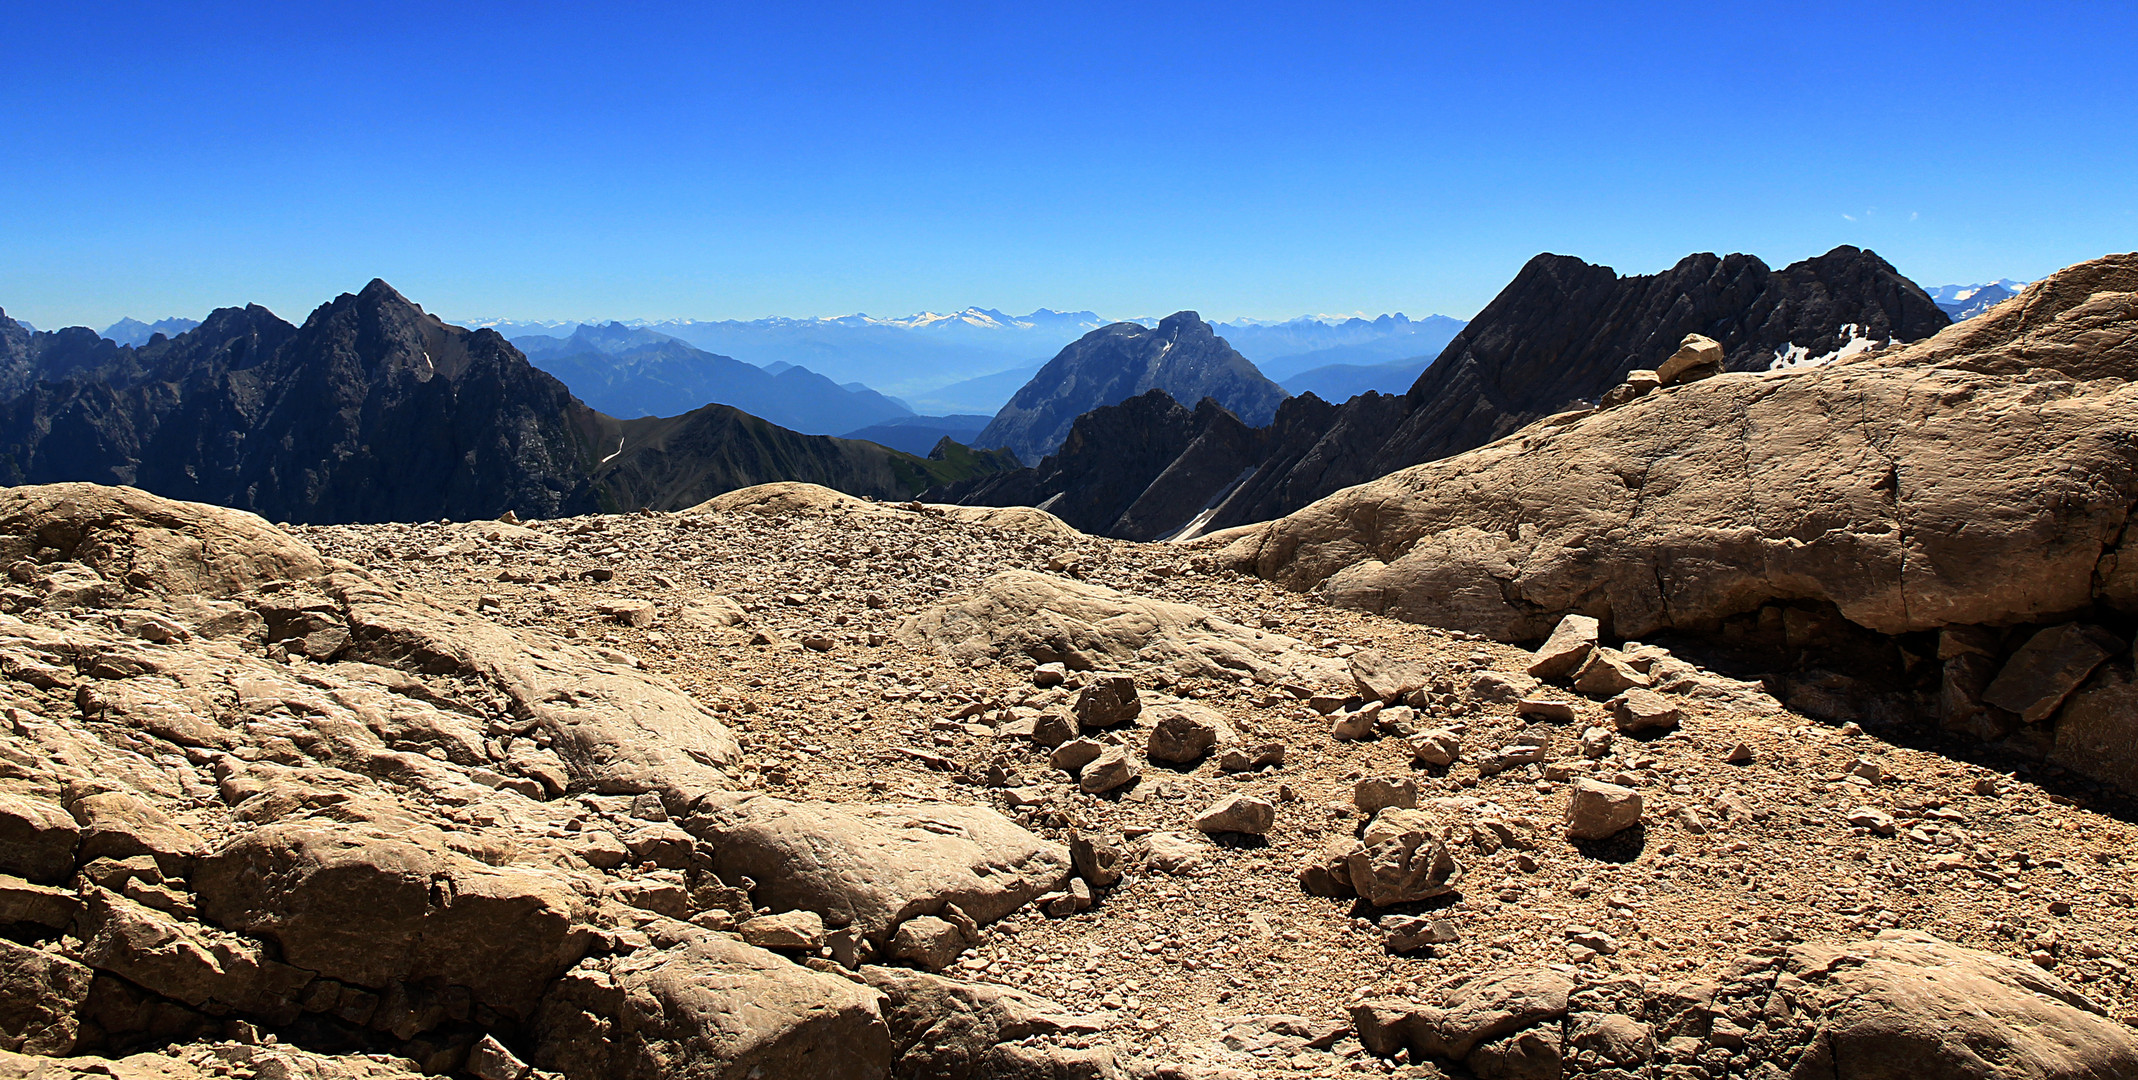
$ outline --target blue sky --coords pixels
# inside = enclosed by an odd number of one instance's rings
[[[256,300],[291,318],[378,275],[448,318],[735,317],[1045,306],[1132,317],[1195,307],[1209,317],[1283,317],[1309,312],[1474,313],[1535,252],[1566,252],[1631,273],[1657,271],[1690,251],[1751,251],[1778,266],[1846,242],[1873,248],[1924,285],[2042,274],[2138,242],[2138,7],[2127,3],[1086,4],[748,5],[49,4],[2,0],[10,49],[0,69],[0,307],[40,326],[186,314]]]

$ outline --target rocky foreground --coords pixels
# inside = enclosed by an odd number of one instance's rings
[[[1888,724],[1808,720],[1749,683],[1571,618],[1536,652],[1337,607],[1225,569],[1214,550],[1093,540],[1038,512],[869,503],[798,484],[749,489],[682,513],[279,530],[249,515],[88,484],[0,491],[0,710],[0,1076],[921,1077],[1481,1076],[2118,1077],[2138,1075],[2138,830],[2036,765],[1950,756]]]

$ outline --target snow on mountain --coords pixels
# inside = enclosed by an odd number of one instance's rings
[[[1938,307],[1943,310],[1956,322],[1971,318],[2016,295],[2028,282],[2006,278],[1985,284],[1936,286],[1927,290]]]

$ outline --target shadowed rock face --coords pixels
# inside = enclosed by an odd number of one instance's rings
[[[1008,447],[1023,461],[1038,461],[1063,446],[1077,418],[1094,409],[1123,402],[1153,389],[1162,389],[1179,402],[1211,398],[1252,426],[1265,425],[1288,393],[1265,377],[1193,312],[1178,312],[1151,329],[1132,323],[1116,323],[1091,332],[1065,348],[1023,387],[973,442],[976,447]]]
[[[906,497],[933,485],[1007,467],[1008,462],[959,450],[956,461],[898,453],[870,443],[801,435],[718,405],[673,418],[621,421],[590,409],[493,331],[450,327],[376,279],[359,293],[341,295],[294,328],[261,307],[219,310],[193,331],[137,349],[118,347],[83,329],[29,335],[9,319],[0,323],[0,482],[23,484],[81,481],[130,485],[171,497],[249,509],[274,519],[312,523],[485,518],[510,510],[529,518],[643,507],[678,508],[737,487],[778,480],[810,480],[880,497]]]

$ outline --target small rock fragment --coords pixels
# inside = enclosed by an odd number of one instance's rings
[[[1274,824],[1275,812],[1274,805],[1265,800],[1238,793],[1207,808],[1195,818],[1196,827],[1206,833],[1239,833],[1257,836],[1265,835]]]
[[[1598,840],[1606,838],[1641,822],[1644,797],[1632,789],[1589,779],[1575,780],[1570,793],[1565,816],[1567,838],[1577,840]]]

